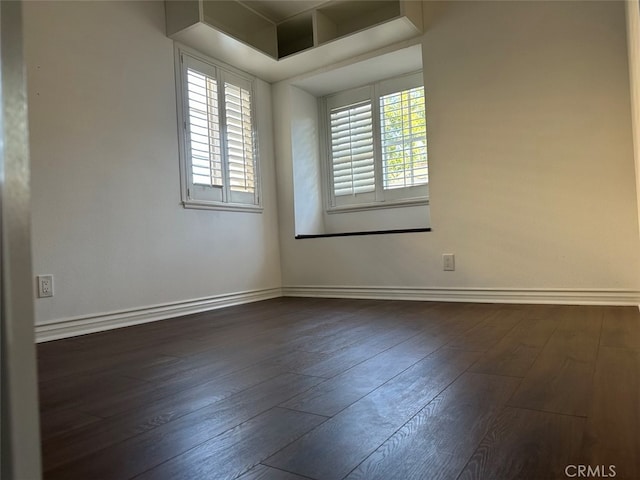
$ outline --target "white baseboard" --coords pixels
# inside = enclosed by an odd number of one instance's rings
[[[187,301],[170,303],[142,308],[57,320],[37,324],[35,328],[37,342],[41,342],[81,335],[160,320],[207,311],[224,307],[274,298],[282,296],[281,288],[269,288],[214,296]]]
[[[381,299],[457,302],[488,303],[550,304],[597,305],[630,305],[637,306],[640,302],[640,291],[631,290],[601,289],[510,289],[484,288],[430,288],[390,287],[318,286],[310,285],[308,286],[284,286],[282,290],[283,296],[302,297]]]
[[[479,288],[436,288],[386,287],[320,286],[309,285],[262,289],[219,295],[187,301],[170,303],[142,308],[49,321],[38,324],[35,328],[37,343],[81,335],[207,311],[225,307],[285,296],[299,297],[372,299],[485,303],[604,305],[631,305],[640,307],[640,291],[608,289],[505,289]]]

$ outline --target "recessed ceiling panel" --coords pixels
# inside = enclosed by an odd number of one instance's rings
[[[297,14],[327,2],[324,0],[239,0],[244,4],[264,16],[276,23],[278,23]]]

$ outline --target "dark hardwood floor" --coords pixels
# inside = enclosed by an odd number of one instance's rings
[[[581,466],[595,478],[611,477],[612,467],[617,479],[640,479],[640,314],[635,307],[504,305],[358,300],[282,298],[38,345],[43,456],[45,479],[83,480],[104,479],[284,479],[488,479],[562,479],[577,475]]]

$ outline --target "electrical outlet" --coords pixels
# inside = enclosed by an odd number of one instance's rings
[[[38,295],[39,298],[51,297],[54,295],[53,282],[53,275],[37,275]]]
[[[443,270],[446,271],[455,271],[455,255],[453,254],[444,254],[442,255],[443,261]]]

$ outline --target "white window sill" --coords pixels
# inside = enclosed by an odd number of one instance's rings
[[[410,207],[414,206],[429,205],[429,197],[420,197],[418,198],[411,198],[407,199],[381,202],[360,203],[348,205],[334,206],[327,209],[327,214],[335,214],[382,209]]]
[[[202,201],[191,201],[182,201],[184,208],[189,209],[212,210],[218,210],[253,213],[262,213],[264,208],[260,205],[241,204],[233,203],[210,202]]]

